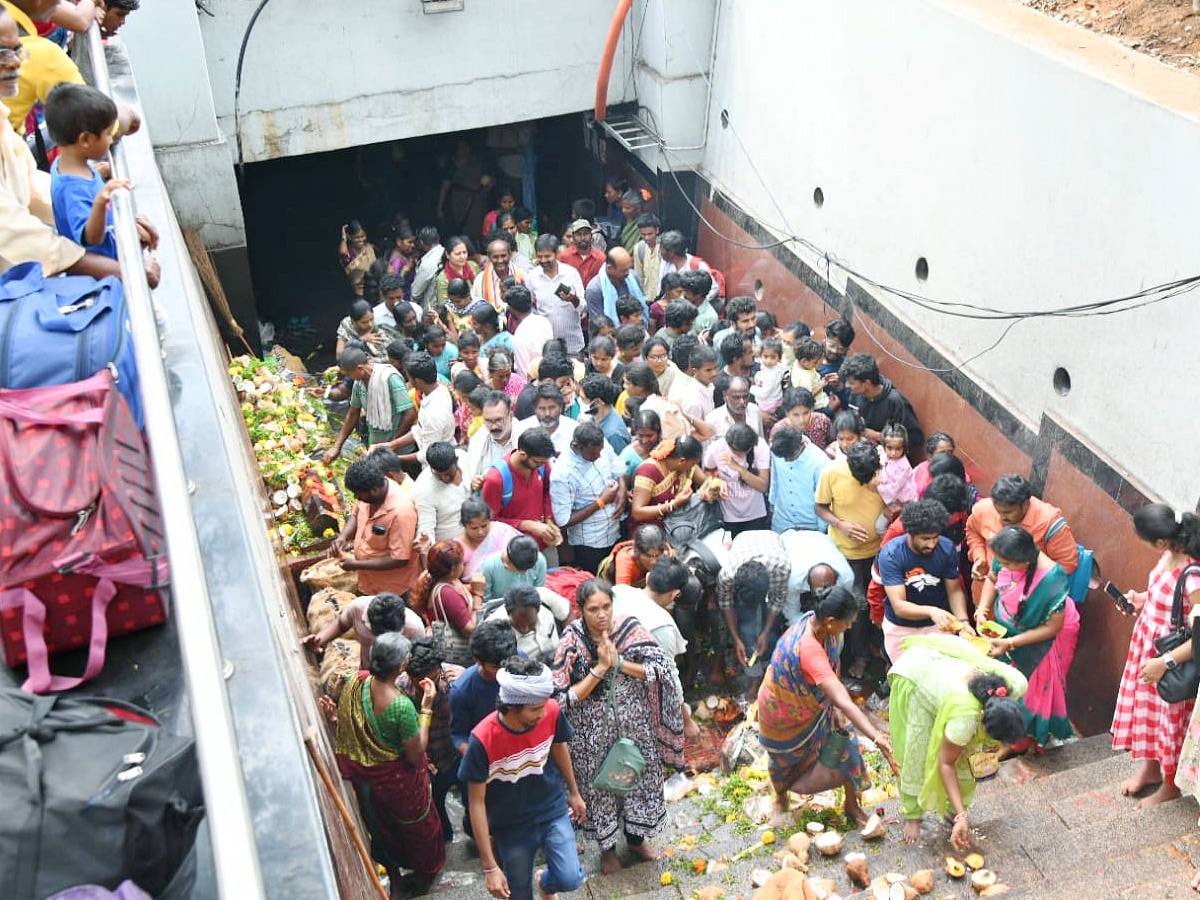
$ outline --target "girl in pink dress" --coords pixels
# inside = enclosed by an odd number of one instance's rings
[[[1182,746],[1195,701],[1170,704],[1160,699],[1155,686],[1168,669],[1167,657],[1176,663],[1190,659],[1193,650],[1190,640],[1161,658],[1154,648],[1154,641],[1172,630],[1171,617],[1174,591],[1186,566],[1200,559],[1200,517],[1190,513],[1176,514],[1165,504],[1150,504],[1135,511],[1132,519],[1138,536],[1163,554],[1150,574],[1147,592],[1129,591],[1126,596],[1139,612],[1120,686],[1111,730],[1114,750],[1129,750],[1134,759],[1143,761],[1136,774],[1122,784],[1122,793],[1130,797],[1155,784],[1159,789],[1138,802],[1138,809],[1180,797],[1175,781]],[[1189,575],[1184,587],[1184,614],[1187,619],[1193,606],[1200,601],[1200,574]]]

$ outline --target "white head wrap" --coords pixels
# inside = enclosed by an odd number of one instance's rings
[[[515,705],[539,703],[547,699],[553,694],[554,688],[552,675],[550,669],[543,665],[538,673],[529,675],[515,675],[502,668],[497,672],[497,681],[499,685],[499,699],[501,703]]]

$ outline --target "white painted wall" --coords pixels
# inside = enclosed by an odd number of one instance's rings
[[[1195,228],[1200,192],[1194,166],[1200,152],[1200,120],[1159,105],[1145,95],[1197,97],[1200,82],[1123,51],[1097,36],[1039,17],[1009,0],[723,0],[704,173],[762,221],[808,238],[879,281],[932,297],[964,300],[1010,310],[1031,310],[1115,297],[1200,271]],[[1200,291],[1130,313],[1090,319],[1024,321],[999,347],[967,365],[966,371],[1036,428],[1043,412],[1051,413],[1165,501],[1191,509],[1200,494],[1200,467],[1191,462],[1200,440],[1200,419],[1191,412],[1200,378],[1200,298]],[[885,296],[880,299],[958,362],[975,356],[995,341],[1004,325],[949,318]],[[1056,366],[1068,368],[1074,387],[1062,398],[1051,389]],[[930,279],[921,285],[913,273],[920,256],[929,261]],[[716,116],[727,108],[734,128],[722,129]],[[826,202],[817,210],[811,195],[820,185]],[[746,152],[770,187],[770,195],[748,163]],[[1139,92],[1126,87],[1131,73]]]
[[[596,74],[616,2],[564,3],[559,0],[465,0],[465,10],[427,16],[419,0],[358,0],[350,5],[318,0],[273,0],[264,8],[250,39],[244,62],[240,119],[246,162],[558,115],[593,107]],[[234,78],[239,47],[256,0],[208,0],[204,6],[214,14],[199,16],[220,130],[233,142]],[[609,97],[611,104],[632,98],[630,37],[625,35],[615,62]]]

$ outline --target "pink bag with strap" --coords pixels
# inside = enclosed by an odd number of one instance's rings
[[[165,622],[166,612],[160,589],[167,583],[165,541],[146,447],[127,404],[106,369],[81,382],[51,387],[0,391],[0,640],[8,666],[28,663],[28,678],[22,688],[37,693],[71,689],[96,676],[103,667],[108,639]],[[49,656],[87,646],[87,666],[79,677],[53,676],[49,669]]]

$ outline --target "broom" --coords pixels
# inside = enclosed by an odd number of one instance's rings
[[[251,356],[255,355],[253,349],[246,339],[244,331],[233,314],[226,294],[217,272],[211,255],[197,228],[189,227],[184,230],[185,241],[193,264],[200,278],[214,312],[224,323],[228,331],[239,340]]]

